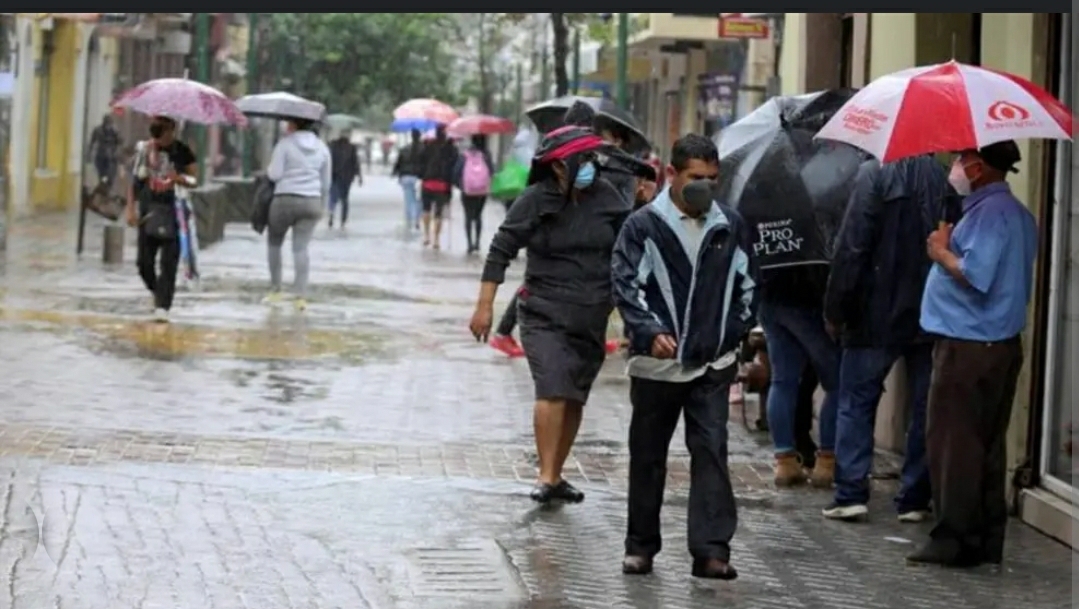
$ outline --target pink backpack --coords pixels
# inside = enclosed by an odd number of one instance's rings
[[[465,195],[473,196],[489,195],[492,176],[481,151],[477,150],[470,150],[465,152],[465,159],[462,177],[462,190]]]

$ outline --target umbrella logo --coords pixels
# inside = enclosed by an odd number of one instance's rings
[[[1030,119],[1031,113],[1025,108],[1019,105],[1006,101],[1000,100],[992,104],[988,109],[988,115],[990,119],[1000,122],[1022,122]]]

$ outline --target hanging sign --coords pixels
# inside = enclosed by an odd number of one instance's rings
[[[721,16],[718,20],[718,37],[726,39],[761,39],[768,38],[770,33],[768,20],[741,16]]]

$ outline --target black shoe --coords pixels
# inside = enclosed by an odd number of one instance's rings
[[[533,487],[530,493],[530,498],[535,502],[542,504],[550,503],[554,498],[554,493],[555,485],[540,482]]]
[[[737,579],[738,575],[737,571],[728,562],[717,559],[694,559],[692,569],[692,577],[729,581]]]
[[[582,503],[585,497],[584,493],[565,480],[561,480],[553,489],[554,494],[554,498],[570,503]]]
[[[907,562],[918,564],[937,565],[949,567],[964,568],[974,567],[982,563],[984,556],[980,550],[968,547],[955,540],[941,539],[933,539],[926,543],[921,549],[906,557]]]
[[[622,573],[629,575],[645,575],[653,572],[653,558],[644,556],[628,555],[624,557],[622,564]]]

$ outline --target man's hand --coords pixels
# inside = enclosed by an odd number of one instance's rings
[[[934,261],[939,262],[943,259],[944,255],[950,252],[950,241],[954,225],[941,222],[937,229],[931,233],[927,239],[927,255]]]
[[[138,223],[138,214],[136,208],[132,205],[127,205],[125,211],[125,215],[128,226],[132,227],[136,227]]]
[[[651,356],[660,359],[670,359],[674,358],[677,350],[677,343],[674,337],[668,334],[662,334],[656,336],[653,341],[651,347]]]
[[[472,334],[478,342],[487,342],[493,323],[493,308],[490,304],[478,303],[470,322],[469,327]]]

